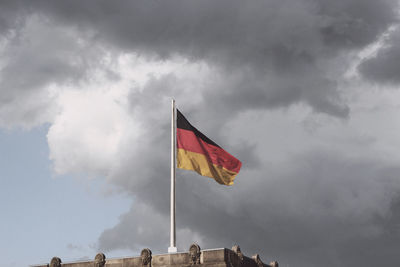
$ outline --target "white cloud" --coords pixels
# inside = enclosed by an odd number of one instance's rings
[[[54,165],[54,169],[57,174],[74,173],[86,173],[92,176],[100,175],[107,176],[113,171],[118,171],[118,167],[128,154],[135,153],[135,149],[146,135],[150,121],[160,122],[162,114],[169,117],[169,99],[172,95],[172,90],[179,90],[180,94],[179,99],[188,95],[193,96],[186,104],[199,102],[199,93],[192,88],[184,86],[191,83],[198,84],[202,77],[201,73],[208,73],[208,69],[200,64],[191,64],[180,59],[169,61],[147,61],[135,55],[124,54],[114,59],[109,55],[104,58],[104,64],[108,63],[113,67],[109,69],[98,69],[89,73],[86,80],[71,86],[53,86],[52,90],[57,96],[55,103],[58,110],[51,124],[48,134],[48,140],[50,151],[50,157]],[[165,91],[155,94],[153,86],[158,83],[161,88],[165,85]],[[118,78],[108,75],[109,70],[118,73]],[[165,84],[164,81],[177,82],[177,84]]]
[[[133,131],[134,126],[132,120],[129,115],[124,99],[126,93],[115,88],[104,91],[100,90],[67,90],[60,94],[58,101],[60,112],[56,117],[49,130],[48,135],[48,140],[50,151],[50,158],[53,159],[55,171],[60,174],[71,172],[85,172],[105,175],[112,166],[115,161],[118,161],[118,152],[119,146],[125,136]]]

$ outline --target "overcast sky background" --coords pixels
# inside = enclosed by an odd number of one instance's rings
[[[169,244],[169,113],[171,96],[176,99],[178,107],[197,128],[244,163],[233,187],[221,186],[212,180],[184,170],[177,171],[177,243],[179,251],[185,251],[195,241],[203,248],[231,247],[238,243],[246,255],[260,254],[264,262],[276,260],[283,266],[398,266],[400,259],[400,45],[399,2],[391,0],[246,0],[90,1],[0,0],[0,236],[1,266],[19,266],[49,262],[54,255],[65,261],[91,259],[100,251],[111,257],[138,255],[147,246],[155,253],[165,253]]]

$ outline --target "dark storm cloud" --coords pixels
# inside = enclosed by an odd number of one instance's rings
[[[60,23],[72,24],[82,30],[87,29],[95,30],[97,39],[113,46],[117,46],[125,51],[131,51],[141,54],[166,59],[178,54],[192,60],[204,60],[210,64],[220,66],[222,72],[231,71],[240,75],[223,97],[212,95],[220,105],[231,112],[229,103],[241,102],[234,110],[254,108],[272,108],[302,102],[309,104],[315,111],[342,117],[348,116],[348,108],[341,98],[334,81],[337,77],[330,77],[328,73],[329,67],[325,64],[325,60],[335,60],[336,56],[364,46],[374,41],[379,34],[396,21],[396,13],[397,1],[363,1],[359,0],[347,1],[216,1],[173,1],[65,1],[59,2],[49,1],[21,2],[27,9],[53,18]],[[214,89],[219,92],[227,87],[222,84]]]
[[[141,203],[131,207],[130,211],[120,217],[120,223],[114,227],[106,230],[103,232],[99,240],[101,250],[108,251],[116,248],[131,249],[139,251],[145,247],[151,247],[152,250],[161,250],[164,244],[168,243],[168,237],[164,235],[169,229],[167,224],[160,224],[160,222],[164,220],[164,217],[156,213],[150,206]],[[141,223],[146,221],[145,225]],[[122,235],[125,237],[121,239]]]
[[[217,93],[212,96],[218,104],[227,107],[230,103],[237,104],[234,110],[254,108],[269,108],[279,106],[285,106],[301,101],[308,103],[315,111],[345,118],[350,110],[341,99],[334,81],[335,77],[328,77],[326,67],[319,59],[333,57],[337,54],[365,46],[375,40],[378,35],[397,19],[395,14],[396,1],[293,1],[180,1],[112,2],[98,2],[95,8],[87,2],[84,6],[70,2],[46,7],[69,20],[76,20],[86,25],[99,29],[99,37],[127,49],[166,58],[178,53],[193,60],[204,59],[210,63],[220,65],[224,69],[235,72],[238,76],[228,89],[223,84],[216,88],[217,92],[225,91],[228,97]]]
[[[0,40],[1,44],[0,55],[1,59],[0,78],[0,124],[6,127],[16,125],[31,127],[39,123],[48,122],[52,116],[48,114],[48,110],[54,100],[48,90],[49,86],[54,85],[77,84],[85,78],[87,73],[92,67],[101,68],[100,59],[103,52],[85,31],[77,31],[75,26],[63,25],[47,17],[34,13],[29,5],[19,1],[2,1],[0,5],[0,21],[2,25],[0,29]]]
[[[261,253],[265,260],[279,258],[281,263],[299,266],[360,266],[379,261],[387,266],[393,263],[397,253],[393,254],[399,241],[398,212],[398,205],[400,185],[397,181],[398,168],[375,161],[342,157],[328,152],[312,152],[289,159],[281,166],[268,167],[263,171],[268,173],[268,179],[260,174],[249,175],[252,170],[245,170],[233,188],[217,187],[211,179],[208,184],[204,179],[189,172],[178,171],[177,200],[178,229],[188,226],[202,236],[206,237],[201,245],[208,247],[228,246],[238,242],[247,254]],[[157,233],[159,240],[167,240],[167,228],[156,225],[145,227],[147,220],[168,222],[168,205],[154,205],[150,216],[140,205],[122,217],[115,231],[111,229],[104,232],[100,239],[101,249],[128,248],[138,249],[138,244],[154,244],[155,250],[160,250],[160,245],[152,233]],[[168,196],[160,196],[159,187],[151,186],[151,190],[138,194],[140,199],[147,204]],[[353,248],[362,254],[349,253]],[[181,249],[190,245],[180,242]],[[162,178],[158,177],[153,180],[161,182]],[[137,230],[143,227],[147,230]],[[290,169],[283,168],[290,165]],[[167,182],[163,190],[168,187]]]
[[[9,1],[5,0],[0,3],[1,8],[0,11],[0,34],[3,35],[9,33],[10,30],[20,26],[22,25],[18,25],[24,18],[27,12],[23,6],[20,1]]]
[[[246,254],[260,253],[265,261],[278,259],[283,266],[287,264],[298,266],[360,266],[372,263],[390,265],[396,261],[396,248],[400,237],[398,227],[398,203],[400,186],[398,178],[399,167],[374,159],[347,157],[332,151],[312,151],[288,158],[280,164],[272,165],[257,157],[262,164],[249,165],[254,152],[248,156],[248,150],[234,152],[237,157],[246,161],[234,187],[221,187],[211,180],[187,171],[178,170],[177,183],[178,245],[179,249],[185,249],[196,240],[203,248],[228,247],[238,242]],[[169,185],[168,172],[169,165],[168,116],[154,111],[154,106],[168,106],[167,96],[174,92],[184,92],[184,88],[173,86],[182,83],[174,76],[169,75],[156,79],[150,79],[143,94],[131,94],[132,107],[142,109],[139,113],[150,123],[144,125],[146,138],[133,145],[135,150],[118,171],[112,175],[115,182],[133,194],[135,201],[130,211],[121,217],[118,225],[104,231],[99,240],[99,248],[105,251],[130,248],[137,251],[144,247],[151,247],[155,253],[164,253],[168,239]],[[206,117],[191,112],[189,116],[194,121],[207,121]],[[212,130],[212,125],[207,131],[212,132],[211,136],[223,142],[218,129]],[[193,232],[182,232],[188,226]],[[149,147],[154,147],[154,153],[149,153]],[[348,251],[357,251],[357,255]]]
[[[372,57],[367,59],[360,64],[359,70],[364,77],[373,82],[385,84],[399,85],[400,81],[400,30],[396,29],[395,31],[390,34],[387,41],[382,48],[379,49],[376,55]]]
[[[29,21],[30,25],[26,26],[33,31],[26,34],[20,33],[15,37],[11,39],[8,45],[8,53],[5,57],[7,64],[2,70],[2,87],[8,86],[10,88],[22,90],[32,90],[43,87],[50,81],[63,82],[67,79],[71,81],[78,80],[86,68],[80,64],[80,58],[74,55],[76,52],[84,54],[89,51],[80,51],[79,47],[74,40],[77,36],[66,29],[60,28],[55,31],[51,25],[43,26],[34,21]]]
[[[99,35],[104,36],[111,42],[126,48],[144,50],[167,57],[177,52],[196,58],[213,57],[238,64],[259,62],[262,66],[267,61],[274,61],[282,66],[295,59],[294,54],[281,50],[286,48],[295,52],[307,52],[302,56],[314,56],[310,51],[322,40],[331,52],[337,52],[337,48],[356,48],[364,46],[374,40],[379,33],[396,20],[396,12],[397,2],[388,0],[378,2],[370,0],[336,1],[236,1],[181,1],[172,1],[99,1],[64,1],[60,3],[51,1],[35,1],[35,6],[49,15],[53,14],[63,19],[83,26],[87,25],[99,29]],[[293,30],[291,32],[281,30]]]

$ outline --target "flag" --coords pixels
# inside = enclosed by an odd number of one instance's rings
[[[242,163],[211,140],[189,123],[179,110],[177,110],[177,167],[183,169],[196,171],[200,175],[214,178],[218,183],[226,185],[232,185],[236,176],[241,168]]]

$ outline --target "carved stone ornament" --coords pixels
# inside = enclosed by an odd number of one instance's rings
[[[141,256],[142,266],[144,266],[151,267],[152,253],[150,249],[146,248],[141,251]]]
[[[264,267],[264,265],[260,258],[259,254],[256,254],[252,256],[253,259],[256,263],[258,267]]]
[[[191,265],[200,264],[200,260],[201,250],[199,245],[197,244],[192,244],[189,249],[190,263]]]
[[[242,253],[240,248],[239,245],[235,245],[232,247],[232,251],[236,252],[234,253],[237,254],[240,261],[243,261],[244,257],[243,253]]]
[[[97,267],[104,267],[106,262],[106,256],[102,253],[98,253],[95,257],[94,262],[94,266]]]
[[[269,265],[272,267],[279,267],[279,265],[277,261],[272,261],[272,263],[271,261]]]
[[[62,262],[60,258],[56,257],[53,257],[50,262],[50,263],[49,267],[61,267],[61,262]]]
[[[235,253],[231,255],[229,260],[232,267],[241,267],[243,263],[244,257],[243,253],[241,251],[240,247],[238,245],[234,245],[232,248],[232,251]]]

